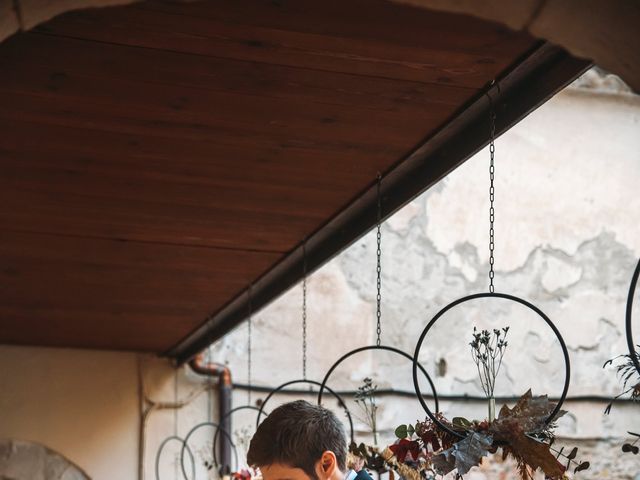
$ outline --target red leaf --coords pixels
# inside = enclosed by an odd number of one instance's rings
[[[393,445],[389,446],[389,448],[400,462],[404,462],[409,454],[413,460],[417,460],[420,453],[420,447],[419,442],[414,440],[402,439],[397,443]]]

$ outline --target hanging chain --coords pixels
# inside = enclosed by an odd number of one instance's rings
[[[252,303],[252,285],[250,285],[248,289],[248,299],[249,313],[248,320],[247,343],[247,369],[248,399],[248,405],[251,405],[252,397],[252,316],[253,312]]]
[[[174,435],[178,437],[178,412],[179,408],[177,408],[178,402],[179,389],[178,380],[178,373],[179,369],[177,367],[174,371],[174,403],[177,407],[173,409],[174,413]]]
[[[302,292],[302,369],[303,379],[307,380],[307,266],[306,245],[306,241],[303,245],[303,269]]]
[[[179,410],[178,405],[179,387],[178,382],[178,374],[179,370],[177,367],[174,371],[174,400],[173,417],[174,425],[174,436],[178,438],[178,414]],[[179,478],[179,457],[176,453],[176,460],[174,463],[174,478],[177,479]]]
[[[376,272],[376,285],[377,289],[376,302],[376,317],[377,323],[376,336],[377,334],[376,343],[377,347],[381,345],[381,219],[382,215],[381,202],[381,176],[378,172],[377,183],[377,230],[376,234],[377,238],[377,246],[376,255],[377,259]]]
[[[494,185],[495,169],[494,161],[495,153],[495,147],[494,143],[495,137],[495,125],[496,115],[491,97],[488,92],[487,94],[490,105],[490,141],[489,148],[490,156],[489,177],[490,181],[489,194],[490,207],[489,208],[489,292],[494,294],[494,275],[495,277],[494,266],[495,233],[494,231],[495,211],[494,207],[495,191]]]
[[[213,383],[211,377],[207,377],[207,421],[211,422],[212,420],[213,404],[213,400],[212,396],[213,392]],[[212,364],[212,356],[211,345],[208,346],[206,352],[206,360],[207,364]]]

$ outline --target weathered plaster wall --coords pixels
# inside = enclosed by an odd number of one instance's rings
[[[573,371],[569,396],[614,396],[621,388],[612,370],[601,370],[605,360],[625,351],[624,308],[629,281],[640,252],[638,183],[640,179],[640,97],[632,95],[609,77],[591,73],[572,88],[568,88],[496,141],[496,289],[531,300],[555,321],[569,348]],[[484,150],[386,222],[383,229],[383,342],[413,353],[419,332],[437,311],[451,301],[466,294],[487,291],[488,247],[488,152]],[[467,346],[473,326],[511,326],[509,347],[495,394],[509,396],[520,395],[530,386],[536,394],[560,395],[564,372],[561,351],[550,330],[537,316],[503,301],[477,302],[448,313],[430,334],[419,357],[441,394],[482,395]],[[333,361],[350,349],[375,341],[375,236],[372,232],[309,278],[309,378],[320,380]],[[580,478],[631,478],[640,473],[640,458],[619,452],[627,430],[640,430],[638,406],[618,404],[609,417],[602,414],[607,402],[568,401],[566,407],[572,412],[560,423],[559,434],[585,450],[584,457],[592,456],[593,469]],[[301,375],[300,320],[301,288],[293,289],[254,318],[254,376],[257,383],[274,386]],[[338,369],[329,384],[338,389],[355,389],[365,376],[372,376],[380,386],[412,391],[409,361],[386,354],[363,354]],[[215,359],[228,362],[241,382],[246,374],[246,331],[244,327],[212,347]],[[425,416],[411,398],[383,399],[379,421],[389,436],[393,426]],[[486,407],[484,402],[443,402],[447,415],[484,416]]]

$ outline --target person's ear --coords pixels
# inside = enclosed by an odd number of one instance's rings
[[[322,480],[326,480],[331,478],[337,470],[337,459],[333,451],[325,451],[320,458],[316,464],[316,472],[318,479]]]

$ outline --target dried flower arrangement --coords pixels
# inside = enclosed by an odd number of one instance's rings
[[[564,447],[557,451],[553,446],[555,421],[567,412],[560,410],[551,423],[547,422],[557,406],[546,395],[534,397],[529,389],[512,408],[504,405],[496,418],[492,418],[492,402],[495,383],[507,345],[506,338],[509,328],[491,331],[474,329],[471,352],[484,391],[489,401],[489,420],[471,421],[459,416],[450,421],[439,414],[436,418],[452,432],[444,430],[431,419],[414,425],[401,425],[396,430],[397,442],[389,447],[396,463],[409,468],[415,472],[412,478],[429,479],[439,475],[445,475],[455,470],[459,478],[475,466],[479,465],[484,457],[496,453],[500,450],[503,458],[512,457],[517,463],[520,476],[523,480],[533,480],[533,472],[539,469],[543,471],[547,479],[558,480],[566,478],[566,473],[570,468],[575,473],[588,469],[589,462],[576,461],[577,447],[565,454]],[[393,463],[387,458],[387,464]]]

